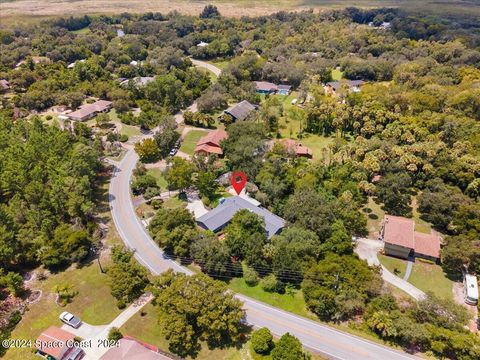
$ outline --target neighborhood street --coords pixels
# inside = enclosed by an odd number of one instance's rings
[[[236,297],[244,302],[247,313],[247,321],[255,327],[268,327],[275,335],[279,336],[288,332],[298,337],[307,348],[319,352],[332,359],[364,360],[368,359],[382,360],[386,359],[393,360],[410,359],[417,358],[406,353],[383,346],[337,330],[333,328],[275,308],[242,295]],[[109,196],[112,216],[117,229],[122,239],[128,247],[135,250],[135,258],[153,273],[158,274],[171,268],[180,272],[191,274],[190,270],[165,257],[164,253],[154,242],[135,214],[130,193],[130,182],[133,170],[138,160],[138,156],[132,148],[125,156],[115,169],[110,185]]]

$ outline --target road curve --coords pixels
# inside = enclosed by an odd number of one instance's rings
[[[236,294],[237,298],[244,302],[247,315],[247,321],[255,327],[268,327],[274,335],[279,336],[288,332],[298,337],[305,347],[320,353],[329,358],[343,360],[396,360],[417,359],[414,356],[383,346],[319,323],[270,306],[242,295]],[[154,274],[159,274],[171,268],[180,272],[191,274],[190,270],[165,257],[163,252],[154,242],[137,217],[131,200],[130,189],[131,174],[139,157],[133,149],[128,151],[120,163],[115,167],[109,190],[109,199],[112,216],[119,235],[128,247],[135,250],[135,256],[137,260]]]
[[[216,75],[218,77],[219,77],[221,73],[221,69],[209,63],[191,58],[190,59],[193,65],[197,67],[206,69],[210,71]]]

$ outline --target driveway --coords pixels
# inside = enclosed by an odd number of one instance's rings
[[[426,296],[424,292],[414,286],[401,278],[397,277],[385,268],[380,262],[377,255],[380,249],[384,247],[382,241],[363,238],[358,238],[355,251],[359,256],[362,259],[366,260],[370,266],[380,265],[382,269],[382,276],[383,280],[402,290],[417,300],[421,300]]]
[[[112,321],[110,324],[106,325],[95,326],[85,323],[82,324],[77,330],[65,324],[61,328],[87,341],[90,341],[91,346],[83,347],[85,353],[84,360],[97,360],[110,349],[108,346],[102,346],[102,341],[108,339],[108,332],[113,327],[119,328],[122,326],[145,305],[153,299],[153,295],[149,294],[145,294],[133,303]]]
[[[191,194],[193,195],[188,195],[188,203],[186,207],[190,212],[194,214],[195,219],[197,219],[208,212],[203,203],[196,194]]]

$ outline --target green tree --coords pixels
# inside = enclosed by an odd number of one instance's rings
[[[229,293],[225,284],[203,275],[186,276],[182,274],[175,274],[170,271],[153,280],[153,291],[156,296],[155,301],[160,313],[160,326],[169,343],[169,350],[181,356],[195,356],[200,349],[200,340],[204,341],[212,348],[222,346],[226,346],[239,340],[241,332],[241,320],[244,315],[241,302],[233,297],[233,294]]]
[[[263,256],[263,248],[267,241],[266,232],[264,228],[264,222],[262,218],[255,214],[245,209],[237,212],[233,217],[225,230],[226,235],[225,242],[230,251],[231,255],[241,260],[245,259],[248,265],[254,268],[261,268],[266,267],[267,263]]]
[[[161,154],[159,149],[156,143],[153,139],[145,139],[141,142],[137,142],[135,145],[135,150],[139,156],[140,160],[145,163],[150,163],[159,160]]]
[[[218,240],[218,239],[215,235],[207,234],[202,234],[193,241],[190,247],[190,255],[193,259],[201,268],[203,272],[214,278],[223,279],[241,274],[241,264],[232,262],[229,250],[225,243]]]
[[[154,240],[169,253],[178,256],[185,257],[189,257],[190,253],[190,245],[197,236],[198,232],[196,228],[195,220],[192,215],[188,210],[183,208],[168,209],[160,208],[148,226]]]
[[[193,176],[195,169],[192,163],[186,160],[179,157],[174,157],[171,161],[165,173],[165,178],[168,184],[170,189],[177,189],[182,192],[189,188],[193,183]]]
[[[410,196],[412,182],[410,176],[404,172],[396,174],[388,174],[381,179],[377,184],[375,194],[378,200],[383,203],[383,207],[386,212],[393,215],[403,216],[407,216],[411,215],[412,208],[411,207],[411,194]]]
[[[271,353],[272,360],[301,360],[310,358],[310,356],[306,353],[303,350],[301,342],[294,336],[288,333],[286,333],[279,339]]]
[[[264,327],[253,332],[251,338],[251,342],[253,350],[257,353],[265,355],[270,353],[274,345],[273,342],[273,337],[269,329]]]
[[[119,247],[115,247],[112,251],[113,264],[107,270],[112,295],[118,300],[127,303],[131,302],[141,296],[149,282],[147,270],[139,265],[133,257],[133,252],[126,251]]]
[[[195,182],[195,185],[199,191],[201,197],[205,197],[211,200],[214,198],[218,189],[218,185],[216,181],[215,182],[216,178],[214,173],[209,171],[203,172],[199,172]]]

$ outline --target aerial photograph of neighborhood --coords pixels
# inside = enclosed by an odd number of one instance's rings
[[[480,0],[0,0],[0,358],[9,360],[480,360]]]

